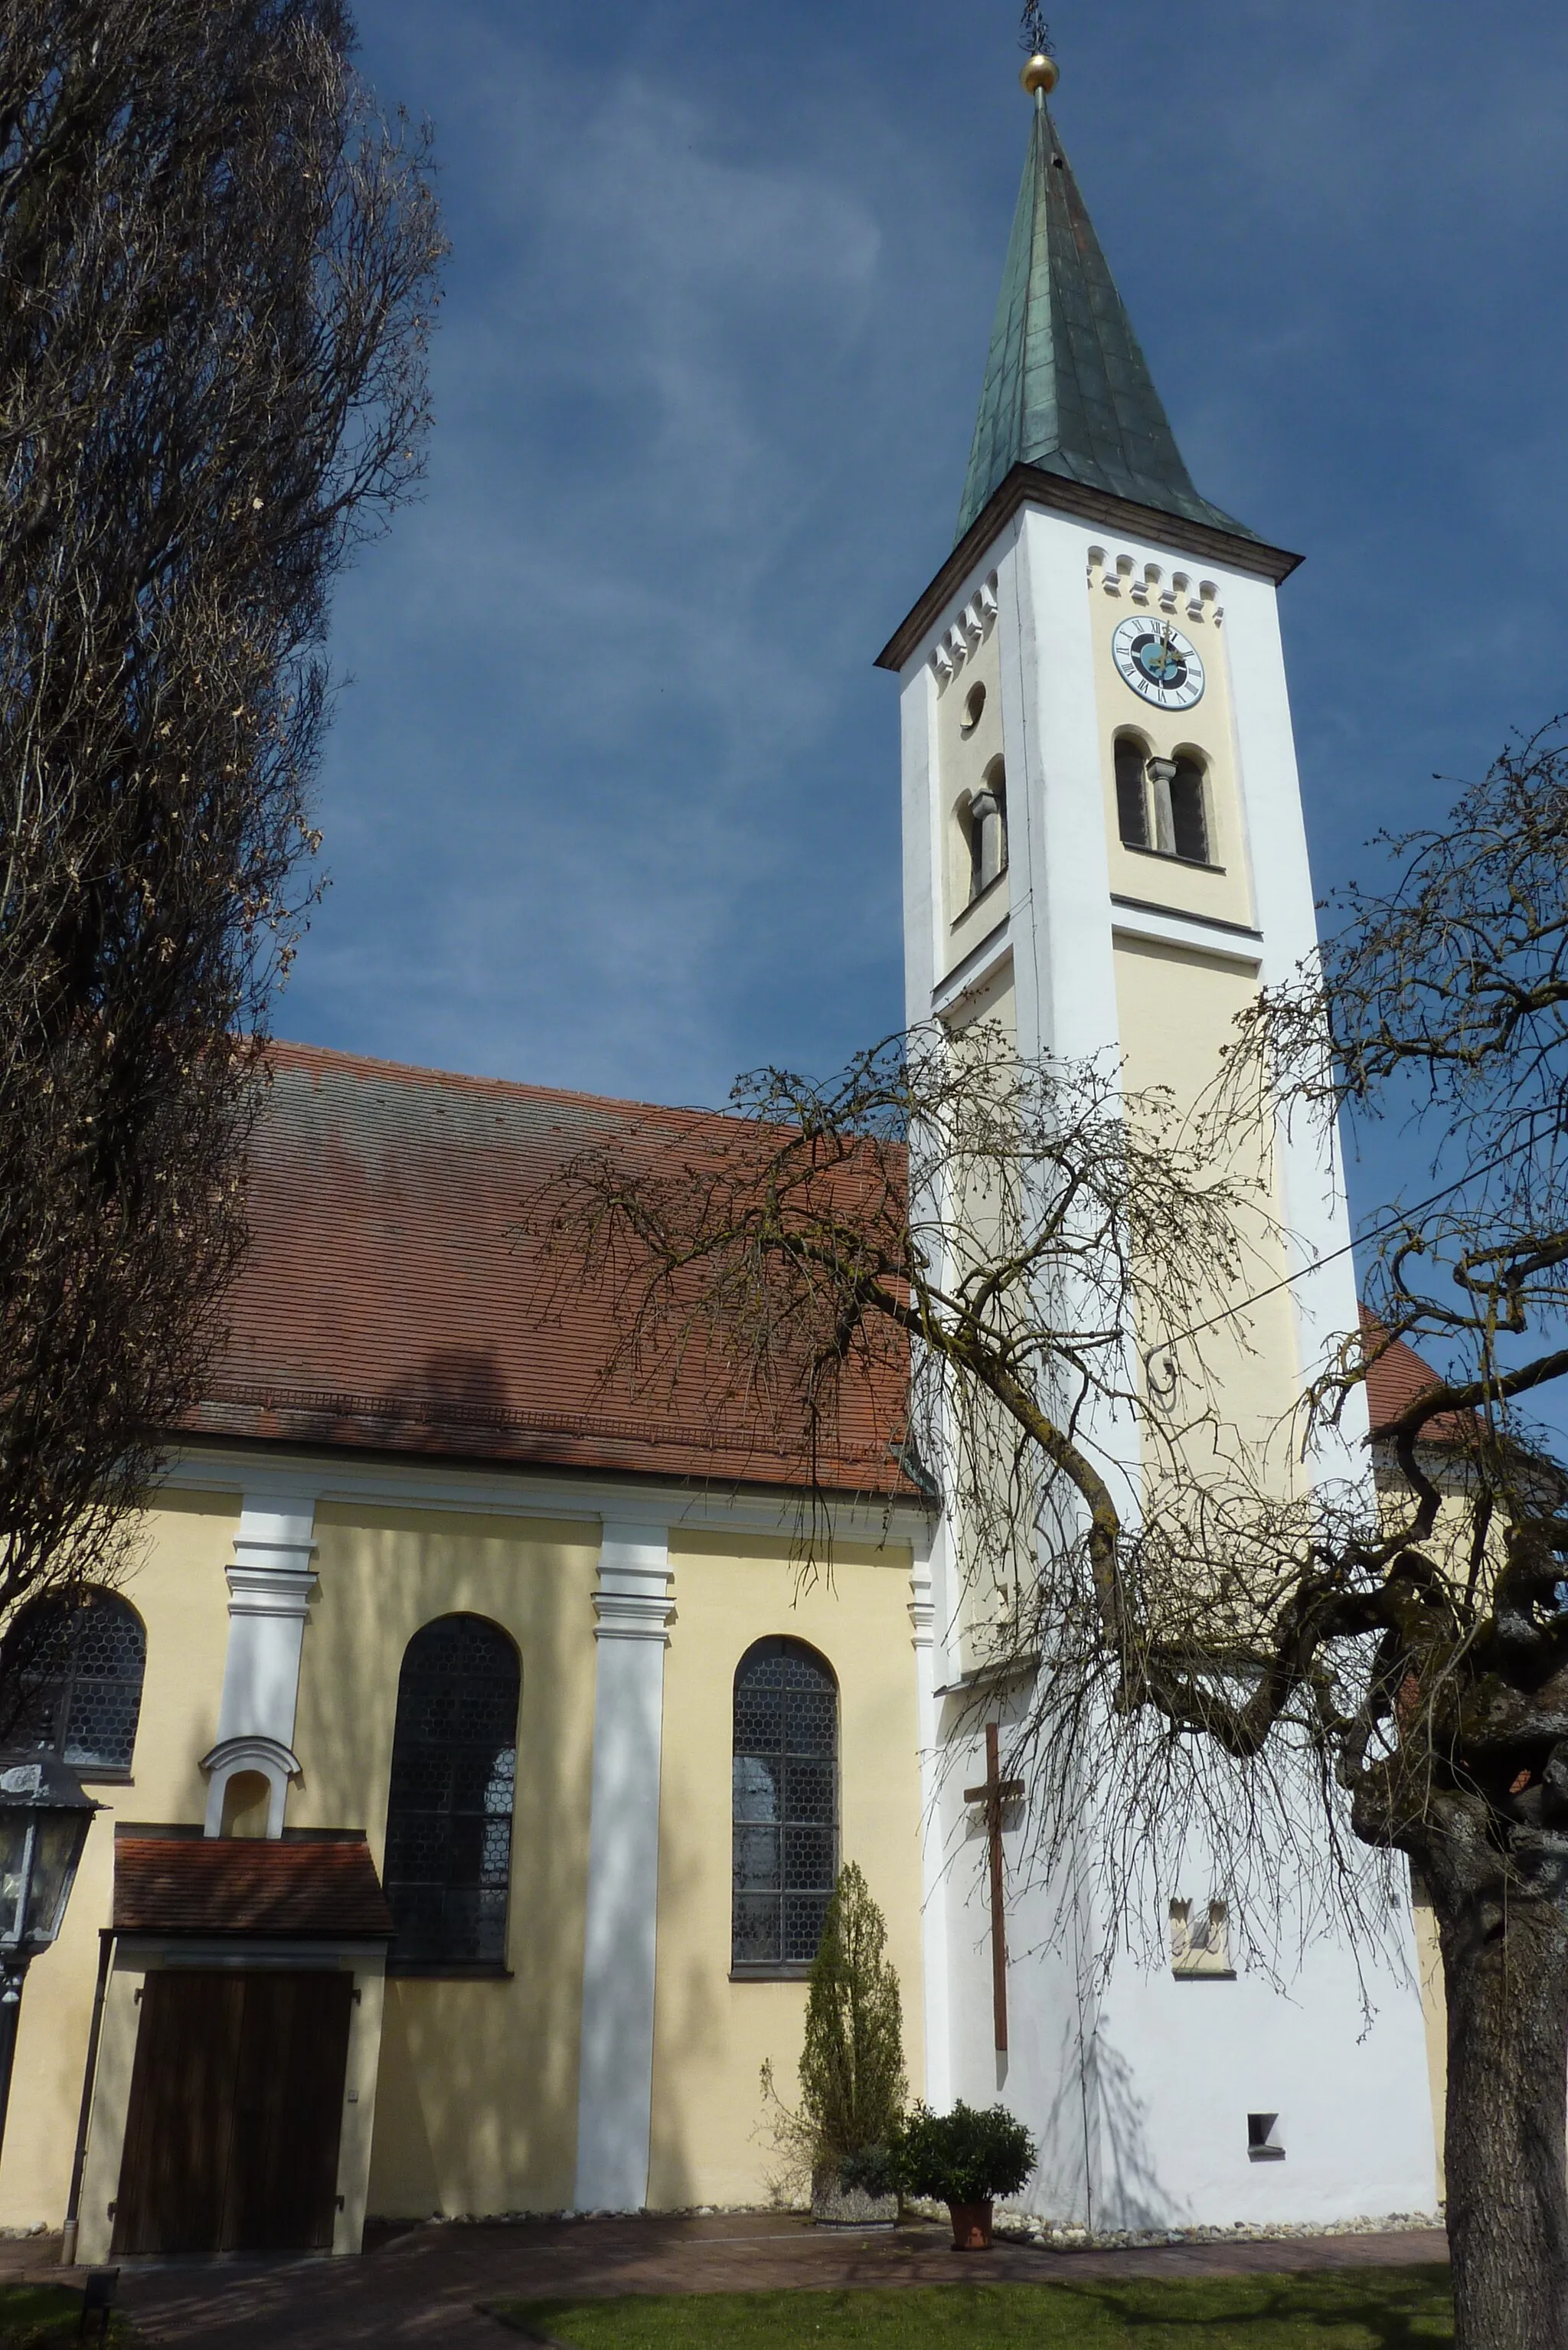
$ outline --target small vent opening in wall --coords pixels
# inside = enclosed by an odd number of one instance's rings
[[[1248,2113],[1248,2148],[1250,2159],[1255,2162],[1282,2160],[1285,2158],[1285,2149],[1280,2140],[1279,2124],[1280,2118],[1278,2113]]]

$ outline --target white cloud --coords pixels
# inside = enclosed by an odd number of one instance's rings
[[[335,889],[289,1008],[400,1052],[405,1030],[435,1056],[635,1091],[720,1091],[747,1043],[738,1030],[739,995],[767,983],[757,959],[809,942],[819,972],[864,962],[855,915],[871,904],[885,972],[897,953],[892,862],[879,827],[877,881],[856,811],[834,831],[849,869],[818,876],[811,805],[846,667],[869,650],[812,588],[814,546],[801,519],[820,504],[832,452],[834,370],[864,390],[864,347],[878,313],[883,230],[870,204],[813,154],[785,163],[748,154],[713,111],[639,77],[606,90],[542,71],[524,48],[491,49],[476,120],[486,164],[456,192],[461,257],[437,354],[438,430],[428,502],[399,525],[390,595],[379,552],[341,607],[341,652],[360,681],[334,753],[328,814]],[[880,792],[891,807],[894,731],[888,707]]]
[[[437,357],[438,423],[428,499],[369,556],[341,600],[336,652],[361,681],[341,712],[327,783],[328,855],[337,879],[282,1020],[327,1042],[679,1099],[722,1093],[733,1066],[775,1055],[829,1063],[897,1016],[897,734],[890,687],[866,664],[947,548],[1024,138],[1008,8],[881,0],[850,12],[784,0],[763,21],[714,0],[651,0],[611,34],[578,0],[379,0],[364,27],[377,79],[436,117],[456,252]],[[1173,40],[1160,11],[1102,8],[1064,23],[1059,121],[1200,489],[1311,556],[1284,605],[1319,877],[1330,881],[1374,821],[1427,803],[1430,768],[1472,769],[1507,726],[1568,693],[1542,671],[1531,618],[1552,579],[1529,552],[1563,537],[1568,474],[1554,441],[1567,192],[1568,22],[1550,0],[1518,0],[1485,19],[1451,0],[1189,0]],[[1407,615],[1434,597],[1463,614],[1457,639],[1412,638]]]

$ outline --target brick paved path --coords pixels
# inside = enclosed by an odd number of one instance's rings
[[[504,2297],[575,2297],[814,2287],[830,2289],[988,2281],[1045,2282],[1085,2275],[1174,2277],[1443,2261],[1447,2243],[1438,2231],[1181,2246],[1066,2254],[1008,2243],[985,2255],[954,2254],[947,2230],[919,2223],[880,2235],[820,2231],[790,2214],[719,2214],[695,2218],[415,2227],[389,2237],[360,2260],[293,2259],[124,2264],[121,2299],[151,2344],[202,2345],[202,2350],[333,2350],[372,2343],[384,2350],[501,2350],[515,2337],[475,2310],[476,2303]],[[0,2245],[0,2275],[61,2282],[57,2239],[35,2238]]]

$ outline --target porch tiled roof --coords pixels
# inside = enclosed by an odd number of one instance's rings
[[[367,1844],[361,1835],[271,1840],[138,1832],[121,1828],[115,1841],[113,1924],[118,1932],[177,1936],[359,1939],[390,1938],[393,1922]]]

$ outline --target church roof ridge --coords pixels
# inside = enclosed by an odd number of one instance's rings
[[[1025,464],[1127,502],[1251,541],[1257,535],[1199,495],[1189,475],[1054,126],[1042,87],[1034,91],[1034,113],[995,318],[954,543],[961,541],[1016,465]]]
[[[433,1065],[404,1062],[329,1047],[275,1038],[268,1043],[265,1057],[273,1069],[346,1075],[450,1087],[458,1091],[492,1095],[512,1100],[556,1101],[566,1106],[649,1115],[702,1125],[733,1118],[733,1113],[693,1104],[670,1104],[446,1069]]]

